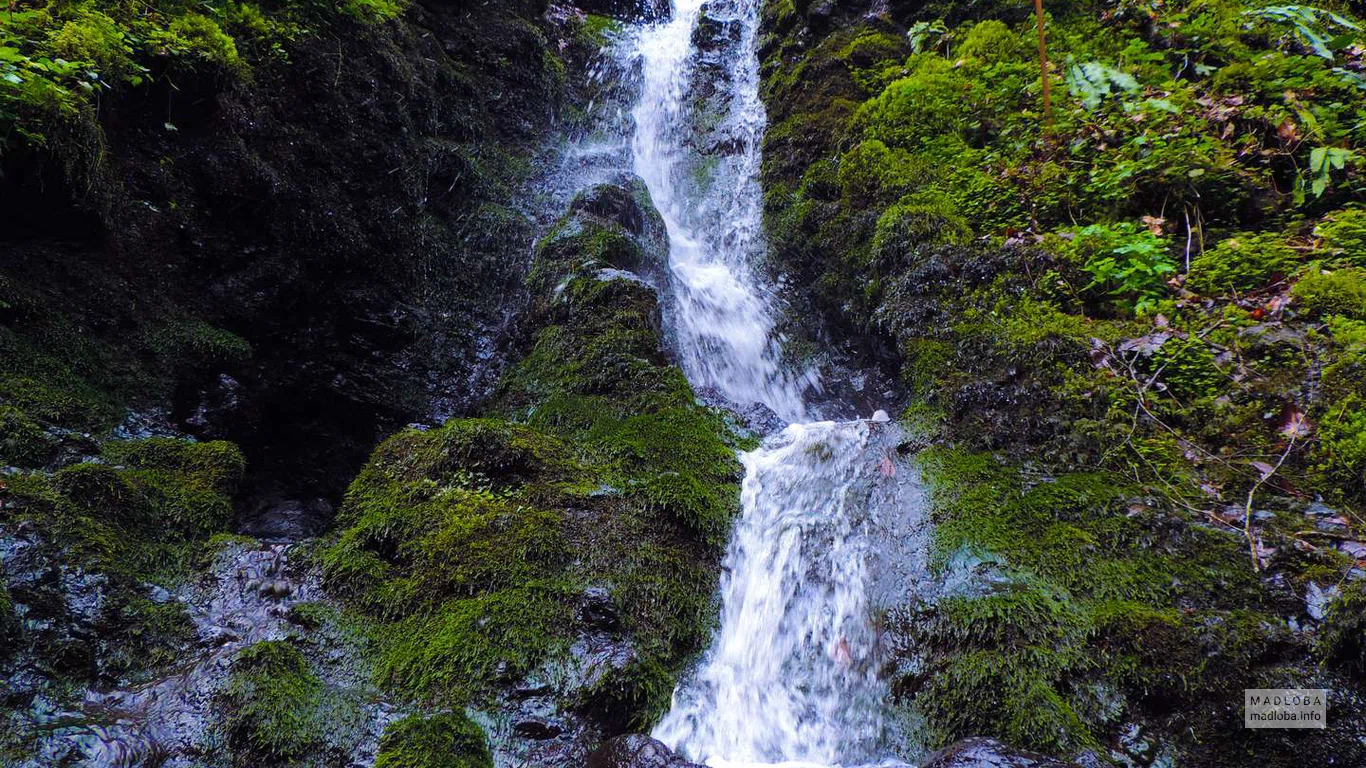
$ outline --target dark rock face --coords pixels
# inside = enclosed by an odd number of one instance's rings
[[[960,741],[934,754],[923,764],[922,768],[1067,768],[1071,765],[1035,753],[1015,750],[994,739],[986,738],[973,738]]]
[[[697,764],[690,762],[673,752],[661,742],[642,734],[628,734],[608,740],[589,757],[586,768],[698,768]]]
[[[534,155],[567,91],[560,59],[577,54],[559,45],[536,3],[430,3],[417,3],[392,23],[368,25],[344,21],[336,33],[305,36],[289,46],[289,62],[257,61],[250,83],[178,77],[174,93],[163,83],[119,90],[101,105],[105,160],[68,179],[60,168],[64,159],[20,147],[0,160],[0,280],[9,306],[0,322],[20,338],[41,338],[58,319],[102,354],[77,372],[121,408],[129,397],[170,404],[174,426],[203,438],[233,439],[248,453],[255,495],[337,494],[378,437],[429,412],[434,399],[449,413],[466,409],[485,392],[486,374],[499,360],[486,352],[515,301],[533,229],[510,205],[525,161]],[[204,358],[159,349],[168,326],[192,320],[247,341],[249,353]],[[95,431],[108,425],[104,416],[80,428]]]

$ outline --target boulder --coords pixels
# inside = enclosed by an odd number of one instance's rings
[[[642,734],[628,734],[607,740],[596,751],[591,754],[587,762],[587,768],[703,768],[678,755],[661,742]]]
[[[1062,762],[1036,753],[1016,750],[994,739],[988,738],[969,738],[955,743],[932,755],[921,768],[1070,768],[1076,764]]]

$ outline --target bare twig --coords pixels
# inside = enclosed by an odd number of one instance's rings
[[[1245,508],[1244,533],[1248,540],[1251,559],[1254,571],[1261,571],[1260,561],[1257,552],[1257,544],[1252,531],[1252,508],[1255,494],[1263,484],[1275,474],[1287,459],[1294,447],[1298,436],[1292,434],[1286,449],[1277,462],[1269,472],[1261,473],[1261,477],[1257,480],[1249,491]]]

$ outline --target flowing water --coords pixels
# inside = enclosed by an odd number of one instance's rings
[[[757,28],[759,0],[676,0],[671,19],[640,28],[632,51],[642,71],[631,146],[634,170],[645,182],[668,227],[671,275],[669,323],[678,357],[694,386],[741,408],[763,405],[790,424],[743,457],[742,515],[726,553],[720,628],[708,653],[675,693],[673,706],[653,734],[690,759],[717,765],[861,766],[890,760],[885,684],[879,677],[879,631],[875,618],[883,592],[904,593],[923,561],[923,530],[923,506],[914,470],[895,458],[898,431],[883,415],[850,421],[813,421],[812,397],[821,391],[820,378],[785,361],[776,293],[755,268],[763,254],[761,195],[758,178],[765,113],[758,94]]]

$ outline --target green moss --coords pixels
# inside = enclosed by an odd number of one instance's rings
[[[415,615],[386,628],[385,647],[379,662],[379,675],[387,684],[416,697],[447,703],[463,703],[478,694],[486,693],[497,679],[514,679],[531,671],[553,653],[566,649],[572,617],[564,591],[557,584],[529,583],[473,597],[446,601],[432,615]]]
[[[243,649],[232,659],[232,672],[219,699],[229,743],[242,757],[259,760],[291,760],[307,753],[319,744],[320,726],[317,717],[323,690],[322,682],[311,672],[307,661],[297,648],[284,641],[264,641]]]
[[[1212,295],[1232,291],[1252,290],[1267,287],[1276,276],[1283,278],[1294,272],[1299,255],[1276,233],[1243,233],[1220,241],[1214,246],[1192,259],[1187,285],[1195,292]]]
[[[229,496],[235,491],[245,472],[245,460],[240,450],[234,444],[224,441],[200,442],[169,438],[151,438],[139,440],[110,441],[103,446],[101,454],[107,461],[138,470],[177,473],[185,482]]]
[[[1366,209],[1354,208],[1335,212],[1322,220],[1314,229],[1314,235],[1319,238],[1320,248],[1349,265],[1366,268]]]
[[[952,201],[945,198],[922,195],[911,195],[886,210],[878,219],[872,248],[883,258],[892,259],[894,263],[903,263],[906,259],[904,254],[921,244],[943,244],[960,245],[972,240],[973,232],[968,223],[957,211]]]
[[[1292,288],[1292,293],[1299,307],[1310,316],[1321,317],[1336,315],[1358,320],[1366,320],[1366,268],[1349,267],[1331,271],[1311,270],[1306,274],[1302,275]]]
[[[1321,420],[1318,431],[1319,441],[1317,449],[1318,469],[1342,484],[1344,491],[1350,494],[1361,490],[1366,482],[1366,399],[1353,393],[1331,407]]]
[[[1278,641],[1273,619],[1255,611],[1232,612],[1212,610],[1189,624],[1178,617],[1177,605],[1242,606],[1257,602],[1256,580],[1243,565],[1237,538],[1195,527],[1177,527],[1135,511],[1128,500],[1137,489],[1109,473],[1073,473],[1049,480],[1035,480],[985,454],[969,455],[935,448],[923,454],[936,518],[934,561],[936,568],[991,568],[990,588],[985,595],[948,598],[906,624],[919,647],[930,649],[928,669],[901,682],[942,742],[973,733],[998,733],[1026,746],[1067,753],[1094,744],[1099,730],[1087,692],[1093,682],[1117,687],[1141,703],[1154,695],[1197,696],[1234,676],[1248,674]],[[1202,657],[1202,644],[1219,652]]]
[[[426,717],[412,716],[397,721],[387,726],[381,740],[375,768],[492,768],[493,761],[483,730],[461,713],[451,712]]]
[[[964,57],[975,58],[987,63],[1018,60],[1026,48],[1020,37],[1002,22],[994,19],[980,22],[970,27],[957,49],[957,55]]]
[[[52,457],[58,441],[39,425],[30,419],[20,410],[6,406],[0,406],[0,465],[10,465],[29,468],[42,466]]]
[[[1316,641],[1316,651],[1324,663],[1359,681],[1366,677],[1366,587],[1358,583],[1347,586],[1342,595],[1330,604],[1324,625],[1319,629]]]
[[[150,331],[145,339],[147,347],[167,360],[174,360],[181,364],[190,364],[203,367],[213,367],[246,360],[252,355],[251,345],[239,336],[196,319],[187,319],[168,324]]]
[[[908,60],[907,67],[911,74],[893,82],[880,94],[863,105],[851,123],[859,129],[864,139],[880,141],[890,146],[914,149],[924,142],[937,137],[965,137],[972,116],[971,83],[955,72],[948,62],[936,56],[917,53]]]
[[[622,626],[640,657],[603,686],[575,693],[577,705],[611,728],[648,724],[657,716],[672,686],[672,675],[703,643],[713,620],[714,562],[738,505],[738,441],[724,417],[698,404],[681,371],[662,360],[654,291],[631,279],[598,280],[594,272],[640,250],[640,243],[622,228],[598,223],[596,214],[577,213],[564,220],[538,248],[529,283],[536,291],[531,346],[500,382],[491,417],[453,420],[436,430],[403,432],[382,443],[351,487],[338,517],[340,531],[316,553],[329,587],[374,626],[379,643],[377,673],[382,683],[401,697],[460,706],[496,686],[557,664],[580,632],[575,603],[586,588],[607,588],[620,606]]]
[[[610,670],[591,687],[581,693],[579,705],[586,708],[610,732],[648,732],[663,714],[668,711],[672,694],[676,684],[675,678],[656,660],[648,657],[634,660],[622,668]]]
[[[21,625],[16,613],[12,598],[6,585],[0,583],[0,660],[6,659],[10,651],[20,639]]]
[[[155,602],[140,595],[119,591],[106,611],[108,626],[104,628],[110,637],[119,640],[112,644],[111,653],[104,663],[106,671],[118,674],[136,674],[143,670],[161,668],[183,660],[187,648],[195,641],[195,627],[183,604],[176,601]]]

